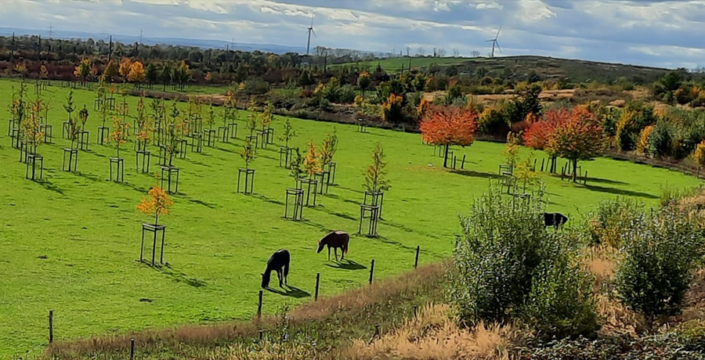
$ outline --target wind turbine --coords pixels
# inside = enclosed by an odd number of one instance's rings
[[[500,54],[502,52],[498,42],[498,37],[501,30],[501,25],[494,39],[488,40],[485,41],[488,42],[492,42],[492,51],[490,57],[494,57],[495,47],[500,51]]]
[[[311,18],[311,25],[308,29],[308,36],[307,51],[306,55],[309,55],[310,51],[311,36],[312,32],[314,36],[317,37],[317,36],[315,33],[313,26],[313,15]]]

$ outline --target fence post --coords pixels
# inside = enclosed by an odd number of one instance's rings
[[[375,260],[373,259],[372,258],[371,264],[369,280],[369,284],[371,285],[373,281],[373,277],[374,271]]]
[[[413,308],[413,312],[414,318],[417,318],[417,315],[418,305],[414,305]]]
[[[135,339],[133,338],[131,339],[130,352],[130,360],[134,360],[135,348]]]
[[[262,313],[263,292],[263,290],[259,290],[259,299],[258,304],[257,317],[260,318]]]
[[[49,326],[49,344],[52,344],[54,339],[53,319],[53,310],[51,310],[50,309],[48,318]]]
[[[414,268],[417,268],[418,264],[420,250],[420,246],[417,246],[415,258],[415,261]]]
[[[316,279],[315,296],[315,301],[317,301],[319,294],[320,277],[320,273],[317,273]]]

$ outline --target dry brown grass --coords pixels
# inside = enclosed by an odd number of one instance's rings
[[[201,347],[210,351],[217,344],[223,344],[257,337],[259,329],[270,329],[276,327],[278,319],[275,315],[249,321],[241,321],[218,324],[182,326],[174,329],[152,330],[115,336],[109,336],[73,341],[55,343],[46,353],[47,357],[55,355],[62,359],[73,359],[84,358],[89,354],[99,353],[104,354],[124,354],[129,347],[130,339],[135,338],[136,347],[142,351],[160,351],[164,349],[178,349],[186,347]],[[358,321],[360,326],[373,327],[363,322],[374,314],[369,308],[378,304],[393,305],[397,302],[421,294],[440,292],[440,283],[444,275],[445,263],[423,265],[415,270],[396,277],[380,281],[370,286],[364,286],[333,297],[321,298],[316,302],[310,302],[293,309],[288,315],[290,327],[307,326],[315,322],[326,323],[330,317],[334,316],[336,321],[347,321],[339,326],[353,326]],[[206,358],[222,358],[216,355],[222,350],[217,350]],[[229,358],[234,348],[226,352]]]
[[[509,357],[508,349],[510,345],[525,337],[527,333],[515,329],[511,326],[485,325],[481,324],[471,330],[459,327],[454,319],[450,315],[450,308],[446,305],[429,305],[419,313],[418,318],[408,320],[404,325],[370,344],[363,340],[357,340],[349,347],[341,351],[340,358],[349,359],[505,359]]]
[[[598,293],[602,289],[604,284],[608,283],[614,276],[618,259],[618,254],[612,247],[606,246],[598,246],[596,247],[591,247],[586,249],[581,260],[585,269],[589,271],[595,276],[594,291]]]

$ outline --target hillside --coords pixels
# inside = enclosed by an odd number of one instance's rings
[[[637,83],[650,83],[671,70],[671,69],[622,64],[598,62],[583,60],[557,58],[537,56],[509,56],[503,57],[487,58],[483,57],[475,58],[456,58],[408,57],[384,59],[377,61],[362,62],[332,65],[331,67],[350,66],[366,67],[372,71],[378,64],[386,71],[392,73],[398,73],[403,65],[406,70],[411,62],[412,69],[424,69],[430,66],[436,66],[452,74],[459,73],[477,74],[478,70],[486,75],[496,77],[504,77],[516,80],[525,80],[533,70],[540,78],[566,78],[572,82],[588,82],[594,80],[601,82],[610,82],[622,77]],[[446,70],[450,67],[454,67],[454,70]]]

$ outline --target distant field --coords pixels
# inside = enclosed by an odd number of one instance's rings
[[[62,106],[69,90],[53,86],[43,96],[53,99],[49,118],[54,127],[55,143],[38,148],[45,159],[45,181],[36,183],[24,179],[25,165],[18,161],[18,151],[11,148],[5,127],[0,134],[0,298],[0,357],[39,353],[47,343],[47,313],[54,309],[56,339],[69,339],[178,325],[251,318],[256,311],[261,272],[270,253],[284,247],[292,252],[291,284],[302,291],[288,296],[265,291],[265,313],[274,313],[280,305],[311,301],[316,273],[321,273],[321,295],[335,294],[368,281],[370,261],[375,258],[375,278],[392,276],[412,267],[416,245],[421,247],[421,263],[435,262],[450,255],[455,234],[459,232],[457,215],[468,212],[473,199],[494,183],[505,145],[485,142],[454,151],[460,157],[467,155],[465,171],[442,170],[442,159],[433,155],[433,148],[422,144],[419,135],[375,129],[366,134],[356,132],[355,126],[291,119],[298,135],[292,144],[303,148],[310,139],[320,145],[326,133],[336,130],[340,139],[336,183],[314,209],[304,209],[304,223],[283,220],[285,189],[294,185],[286,170],[279,167],[278,145],[261,151],[252,166],[256,171],[255,196],[236,195],[237,169],[244,165],[237,153],[243,145],[245,111],[239,111],[240,134],[233,143],[219,143],[200,154],[188,153],[186,160],[174,160],[181,169],[180,195],[175,196],[171,215],[162,218],[167,227],[165,259],[171,266],[156,270],[135,261],[138,257],[142,223],[152,219],[134,209],[155,181],[154,176],[135,173],[133,143],[123,146],[126,185],[108,182],[108,158],[116,153],[113,147],[95,145],[98,116],[92,109],[95,93],[77,89],[74,98],[79,109],[85,104],[91,112],[87,125],[91,138],[90,151],[79,153],[78,174],[61,172],[62,150],[69,142],[61,138],[61,122],[67,117]],[[687,188],[701,184],[696,178],[668,170],[605,159],[581,163],[592,178],[587,186],[571,184],[543,173],[549,197],[548,211],[562,211],[577,220],[602,200],[622,195],[656,205],[662,187]],[[326,261],[325,254],[315,254],[316,241],[330,229],[357,233],[365,166],[369,165],[372,148],[379,142],[385,148],[392,188],[386,195],[378,240],[354,235],[345,267]],[[0,109],[8,109],[12,82],[0,80]],[[278,137],[284,119],[277,117],[274,126]],[[130,97],[130,108],[134,111],[137,99]]]
[[[444,58],[422,57],[412,57],[410,60],[407,56],[402,58],[395,58],[385,59],[363,62],[350,63],[330,65],[329,68],[333,68],[345,66],[358,66],[366,68],[370,71],[374,71],[378,64],[386,71],[389,73],[397,73],[401,71],[402,65],[407,70],[410,62],[412,69],[418,69],[425,68],[431,65],[444,66],[457,64],[470,61],[477,61],[477,58],[452,58],[448,57]]]

